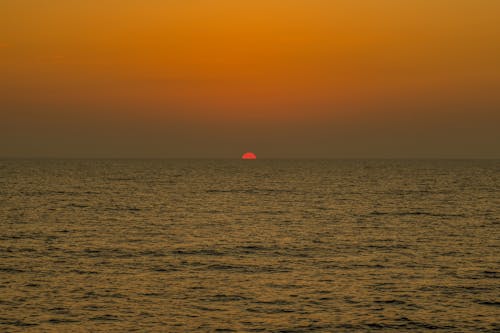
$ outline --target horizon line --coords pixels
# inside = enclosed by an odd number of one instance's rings
[[[241,156],[239,157],[138,157],[110,156],[106,157],[88,156],[81,156],[77,157],[73,156],[0,156],[0,160],[242,160]],[[500,160],[500,156],[498,157],[259,157],[255,160],[437,160],[435,161],[442,160],[442,161],[449,160]]]

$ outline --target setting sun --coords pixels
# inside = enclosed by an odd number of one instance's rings
[[[247,159],[253,160],[257,158],[255,154],[251,152],[248,152],[242,155],[242,159],[248,160]]]

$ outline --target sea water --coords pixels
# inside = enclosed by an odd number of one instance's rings
[[[0,164],[0,331],[5,332],[148,332],[301,332],[414,331],[471,332],[500,330],[500,161],[307,160],[2,160]]]

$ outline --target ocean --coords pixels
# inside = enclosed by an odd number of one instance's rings
[[[410,332],[500,332],[500,160],[63,160],[43,160],[0,160],[0,332],[11,332]]]

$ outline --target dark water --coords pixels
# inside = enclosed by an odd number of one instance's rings
[[[500,331],[500,161],[105,161],[43,161],[0,161],[0,331],[107,332],[137,331],[190,332],[271,332],[430,331],[457,332]]]

